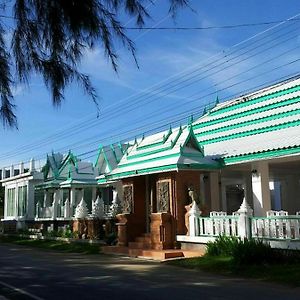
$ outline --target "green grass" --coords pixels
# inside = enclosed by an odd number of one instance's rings
[[[8,236],[8,237],[0,236],[0,242],[5,243],[11,243],[19,245],[51,250],[62,252],[72,253],[93,254],[97,254],[101,253],[101,249],[100,245],[95,244],[77,243],[69,243],[61,241],[43,240],[33,240],[24,238]]]
[[[300,286],[300,263],[267,264],[235,265],[231,256],[209,256],[205,255],[205,256],[197,258],[192,258],[170,261],[166,263],[168,264],[175,265],[181,267],[196,269],[213,273],[224,275],[238,276],[246,278],[251,278],[255,279],[260,280],[285,284],[292,286]]]

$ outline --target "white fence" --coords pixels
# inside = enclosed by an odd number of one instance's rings
[[[253,217],[253,210],[249,207],[244,198],[244,200],[239,210],[232,215],[228,215],[224,212],[211,212],[209,217],[202,217],[200,212],[195,202],[193,204],[189,212],[189,231],[187,236],[178,235],[176,240],[183,242],[206,243],[209,241],[213,241],[218,235],[233,236],[242,238],[253,238],[262,239],[268,241],[272,247],[287,248],[300,249],[300,214],[290,215],[283,211],[269,211],[266,217]]]
[[[300,240],[300,218],[299,214],[294,216],[278,216],[262,218],[256,217],[252,217],[251,220],[252,237],[259,238],[285,240],[283,239],[292,240]]]
[[[35,217],[36,220],[44,220],[48,219],[55,220],[68,220],[73,217],[78,218],[84,218],[90,216],[92,216],[105,219],[114,217],[117,214],[121,212],[121,207],[116,195],[111,205],[104,204],[103,200],[98,197],[95,201],[93,201],[91,214],[88,210],[87,206],[83,198],[80,202],[76,207],[71,205],[68,199],[67,199],[64,204],[62,200],[58,200],[54,198],[51,206],[45,207],[41,207],[39,202],[36,204],[36,208]]]

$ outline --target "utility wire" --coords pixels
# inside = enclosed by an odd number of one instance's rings
[[[144,100],[153,98],[154,96],[162,94],[162,92],[168,91],[171,88],[178,87],[178,88],[168,93],[163,95],[164,96],[170,95],[174,92],[187,87],[199,81],[208,77],[208,76],[203,77],[182,87],[180,85],[184,82],[186,82],[191,79],[197,78],[197,73],[193,76],[188,78],[183,81],[169,87],[168,88],[153,95],[149,95]],[[286,36],[290,33],[299,29],[297,28],[285,33],[281,34],[281,35],[274,38],[270,41],[277,41],[277,44],[269,47],[251,56],[238,61],[237,63],[244,61],[267,50],[272,48],[291,39],[291,38],[286,39],[282,42],[278,41],[279,37]],[[252,44],[252,49],[245,51],[239,55],[235,57],[227,59],[227,63],[243,55],[259,48],[265,45],[265,43],[258,46]],[[73,131],[71,135],[74,135],[81,131],[86,130],[86,128],[90,128],[94,126],[93,124],[88,123],[88,126],[78,126],[79,131]],[[201,73],[202,75],[209,71],[225,64],[222,62],[217,64]],[[216,74],[234,65],[235,64],[230,65],[225,67],[209,75]],[[136,109],[137,98],[134,103],[130,103],[130,107],[134,106]],[[70,136],[70,132],[64,133],[63,131],[62,135],[62,139],[66,135]],[[18,152],[23,148],[24,150],[29,148],[18,147]],[[50,142],[49,139],[45,139],[45,143],[47,144]],[[191,74],[201,70],[201,68],[193,71]],[[98,120],[94,120],[95,125],[98,123]],[[139,103],[139,106],[143,105],[143,103]],[[130,111],[127,106],[127,110],[126,112]],[[149,101],[145,102],[149,104]],[[104,120],[101,117],[100,120]],[[55,139],[58,136],[54,136]],[[113,112],[116,113],[116,111]],[[140,98],[142,97],[137,97]]]

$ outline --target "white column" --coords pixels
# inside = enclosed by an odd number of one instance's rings
[[[10,170],[10,177],[13,177],[14,175],[14,165],[11,165]]]
[[[70,193],[70,205],[72,209],[75,205],[76,197],[75,199],[76,195],[76,190],[75,188],[71,188]]]
[[[47,197],[48,191],[46,190],[44,190],[44,197],[42,207],[46,207],[47,205]]]
[[[21,174],[25,173],[24,172],[24,162],[21,162],[19,168],[20,175]]]
[[[6,169],[4,168],[2,168],[2,180],[6,178]]]
[[[4,202],[4,218],[7,218],[7,213],[8,197],[8,190],[6,185],[5,187]]]
[[[53,196],[53,201],[52,205],[53,211],[53,216],[52,214],[53,219],[56,219],[57,217],[58,209],[58,205],[60,194],[60,190],[56,189]]]
[[[253,200],[254,216],[266,216],[266,211],[271,210],[271,201],[269,185],[269,167],[267,162],[260,162],[253,165],[252,168],[252,190]]]
[[[212,211],[220,211],[220,196],[219,177],[219,173],[217,172],[213,172],[209,173],[210,188],[211,208]]]
[[[19,196],[18,198],[18,193],[19,189],[18,188],[18,184],[16,184],[15,187],[15,218],[19,217],[18,216],[18,202],[19,202],[18,200]]]
[[[28,181],[27,188],[27,218],[29,219],[33,219],[35,216],[35,197],[35,186],[29,182]]]
[[[35,170],[35,162],[33,158],[30,160],[30,165],[29,170],[30,172],[34,172]]]

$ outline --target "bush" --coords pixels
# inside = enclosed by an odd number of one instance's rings
[[[233,249],[240,240],[236,237],[230,237],[222,235],[222,236],[217,237],[217,239],[213,242],[208,242],[207,245],[206,251],[207,255],[212,256],[232,256]]]
[[[268,243],[267,244],[260,240],[250,239],[246,239],[242,240],[239,238],[235,237],[219,236],[215,242],[209,242],[207,246],[207,256],[232,256],[232,262],[237,265],[257,264],[274,262],[276,257],[274,252]]]
[[[265,243],[261,240],[249,239],[240,240],[232,249],[233,262],[238,265],[257,264],[262,264],[274,262],[274,253],[270,245]]]

